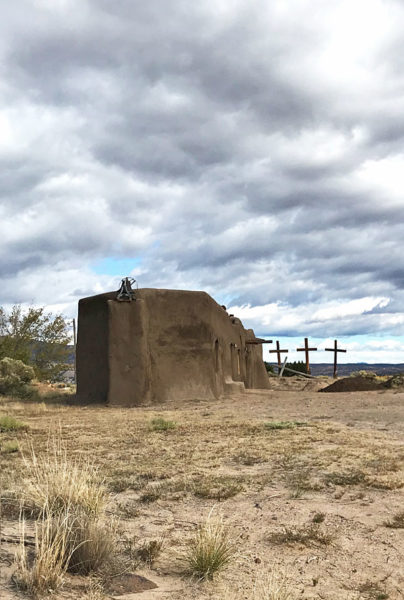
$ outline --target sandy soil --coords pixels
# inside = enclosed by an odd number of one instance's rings
[[[23,450],[31,441],[39,454],[45,450],[49,431],[60,429],[72,455],[89,455],[99,467],[111,492],[109,514],[120,518],[120,536],[130,547],[163,537],[163,549],[151,568],[138,564],[136,572],[157,584],[158,588],[120,597],[126,600],[137,598],[144,600],[223,599],[271,600],[272,596],[253,595],[253,583],[269,573],[282,580],[292,599],[375,600],[404,598],[404,529],[386,527],[385,523],[404,510],[404,392],[395,390],[330,394],[316,392],[331,381],[324,378],[310,381],[273,379],[270,391],[253,391],[215,403],[198,399],[180,404],[134,409],[23,404],[4,399],[0,407],[0,414],[11,414],[23,419],[30,427],[28,434],[0,434],[3,443],[17,438]],[[238,550],[231,565],[213,582],[201,583],[187,577],[181,557],[198,524],[205,520],[212,508],[228,525]],[[21,597],[10,584],[16,543],[2,542],[0,556],[0,599],[9,600]],[[19,487],[23,470],[20,453],[0,454],[1,482],[4,494]],[[110,598],[87,591],[89,579],[69,576],[56,598]],[[19,537],[17,518],[6,513],[2,525],[2,537],[8,540]],[[154,432],[149,423],[157,415],[176,422],[175,429]]]

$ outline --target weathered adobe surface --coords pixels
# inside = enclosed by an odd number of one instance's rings
[[[246,389],[267,389],[269,385],[267,373],[262,358],[262,348],[252,330],[244,328],[240,320],[230,315],[205,292],[151,289],[139,289],[133,302],[120,302],[116,300],[116,291],[80,300],[77,357],[78,398],[83,401],[107,403],[115,405],[132,406],[192,398],[217,399],[226,393],[240,392]]]

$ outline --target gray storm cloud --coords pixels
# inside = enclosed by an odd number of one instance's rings
[[[253,324],[263,333],[303,333],[321,335],[324,319],[312,320],[304,307],[363,300],[363,311],[328,318],[326,331],[350,335],[377,332],[404,334],[402,306],[404,283],[401,243],[404,232],[403,76],[401,31],[404,24],[404,9],[399,2],[375,0],[339,3],[299,0],[289,2],[205,1],[193,5],[181,0],[137,3],[127,0],[25,0],[0,6],[0,235],[2,303],[25,302],[48,303],[47,289],[53,288],[52,304],[71,312],[78,297],[115,286],[119,276],[97,275],[91,266],[102,257],[130,257],[142,259],[136,270],[141,285],[206,289],[221,301],[238,306],[262,307]],[[277,302],[287,321],[264,324],[265,307]],[[366,309],[369,298],[389,298],[388,302]]]

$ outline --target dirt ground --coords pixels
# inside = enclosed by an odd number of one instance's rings
[[[277,597],[252,594],[253,583],[269,573],[283,582],[291,600],[379,600],[404,598],[404,529],[385,526],[404,509],[404,391],[396,390],[342,393],[317,393],[332,380],[272,379],[272,390],[254,391],[212,403],[199,399],[182,403],[134,409],[71,406],[67,404],[25,403],[0,398],[0,414],[14,415],[29,424],[28,433],[0,433],[0,444],[17,440],[23,452],[31,442],[38,454],[45,451],[49,433],[59,431],[73,456],[86,455],[98,466],[111,495],[107,514],[119,519],[120,552],[127,558],[148,541],[162,540],[162,549],[152,566],[133,564],[133,570],[159,586],[145,591],[121,596],[123,600],[247,599],[270,600]],[[182,557],[197,525],[205,520],[211,509],[229,528],[237,548],[234,559],[218,578],[208,583],[195,582],[185,574]],[[17,517],[6,503],[1,527],[0,568],[0,600],[23,598],[10,583],[16,544],[9,540],[19,537]],[[24,480],[21,452],[5,453],[0,449],[0,487],[3,498],[17,497]],[[62,591],[51,597],[58,599],[95,599],[112,597],[91,592],[87,578],[68,576]],[[166,431],[155,431],[150,422],[157,416],[176,423]]]

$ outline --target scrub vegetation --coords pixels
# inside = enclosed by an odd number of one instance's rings
[[[0,397],[0,492],[1,502],[0,595],[3,600],[15,600],[25,597],[43,598],[52,590],[54,600],[79,598],[102,600],[113,597],[111,585],[128,574],[137,573],[160,586],[146,598],[205,600],[293,600],[318,597],[328,600],[361,600],[383,594],[394,600],[402,588],[404,471],[402,415],[404,405],[401,392],[395,390],[334,396],[293,389],[250,393],[216,403],[199,400],[133,409],[73,405],[69,392],[45,385],[37,387],[38,401],[8,396]]]

